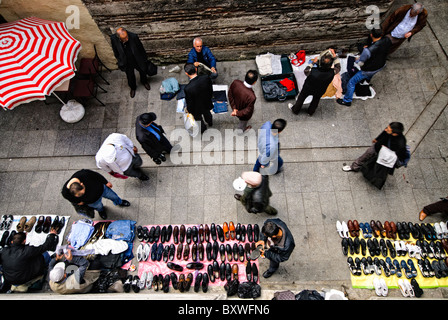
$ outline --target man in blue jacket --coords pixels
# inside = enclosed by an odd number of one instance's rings
[[[258,147],[259,155],[253,169],[253,171],[259,172],[263,175],[271,175],[275,174],[279,172],[283,165],[283,160],[280,156],[279,147],[279,139],[278,135],[283,131],[286,126],[286,120],[282,119],[277,119],[272,123],[269,121],[263,124],[258,133]]]
[[[213,81],[218,77],[216,66],[216,60],[210,49],[206,46],[204,46],[201,38],[198,37],[193,40],[193,47],[189,53],[187,63],[193,63],[198,69],[198,74],[208,74]],[[208,72],[207,68],[210,70]],[[202,67],[205,66],[206,68]]]

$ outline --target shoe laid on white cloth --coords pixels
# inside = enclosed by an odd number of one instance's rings
[[[346,172],[348,172],[353,171],[349,165],[346,165],[342,167],[342,170]]]

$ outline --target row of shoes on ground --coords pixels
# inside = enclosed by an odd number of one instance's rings
[[[153,261],[163,261],[165,262],[172,261],[176,258],[179,260],[189,260],[190,258],[194,261],[198,260],[203,262],[206,258],[209,261],[216,260],[219,256],[222,261],[239,261],[250,260],[250,253],[256,249],[254,242],[250,243],[246,242],[245,245],[234,243],[232,247],[230,244],[219,244],[216,240],[212,243],[208,241],[205,245],[202,243],[197,244],[193,243],[192,245],[179,243],[177,246],[175,244],[165,245],[162,243],[153,243],[152,245],[142,242],[137,249],[137,259],[139,262],[152,260]]]
[[[170,241],[172,236],[175,244],[187,242],[188,244],[195,243],[209,242],[210,240],[224,242],[231,240],[246,241],[246,237],[249,242],[253,241],[258,242],[260,230],[258,224],[250,225],[252,224],[244,225],[239,223],[235,226],[232,220],[230,223],[224,222],[223,226],[212,223],[209,228],[208,224],[202,224],[198,227],[194,226],[190,227],[185,227],[185,225],[175,226],[170,225],[166,226],[153,226],[149,229],[145,226],[137,226],[137,238],[141,241],[152,243],[157,242],[165,243]]]
[[[366,240],[357,238],[343,238],[341,242],[343,254],[346,255],[349,253],[352,255],[361,253],[363,256],[367,255],[367,249],[371,256],[377,256],[382,255],[385,257],[389,255],[393,258],[397,256],[404,256],[408,254],[410,258],[430,258],[443,259],[447,256],[448,248],[448,240],[444,239],[440,241],[435,241],[417,240],[415,244],[401,240],[390,241],[389,239],[380,239],[379,241],[375,238]]]
[[[23,215],[19,220],[19,221],[16,227],[17,232],[31,232],[33,228],[36,233],[48,233],[52,229],[56,230],[59,235],[65,224],[65,217],[61,217],[57,216],[53,219],[49,216],[43,217],[45,216],[40,216],[37,218],[33,215],[29,220]]]
[[[380,259],[377,257],[374,258],[370,257],[364,257],[360,259],[357,257],[353,260],[352,256],[347,259],[347,263],[352,274],[359,277],[363,272],[364,275],[375,274],[379,275],[383,274],[387,277],[394,275],[401,278],[403,274],[406,278],[411,279],[417,276],[418,272],[412,259],[398,261],[397,259],[392,260],[389,256],[385,259]],[[442,278],[448,277],[448,259],[442,260],[433,260],[432,262],[427,259],[420,259],[416,261],[422,276],[427,278],[431,277]]]
[[[409,279],[416,277],[418,275],[417,270],[412,259],[404,260],[400,262],[396,259],[392,260],[389,256],[385,259],[380,259],[377,257],[373,258],[369,256],[368,258],[364,257],[360,259],[357,256],[354,260],[351,256],[347,258],[347,263],[351,272],[355,276],[366,275],[375,274],[380,275],[384,274],[387,278],[388,276],[395,275],[400,278],[404,275]]]
[[[411,279],[411,282],[404,279],[399,279],[398,284],[400,291],[404,297],[421,297],[424,293],[415,278]],[[377,296],[384,297],[388,296],[389,289],[384,279],[383,278],[375,277],[373,280],[373,285]]]
[[[429,223],[395,222],[384,221],[384,224],[379,221],[370,220],[370,222],[360,223],[356,220],[350,220],[346,223],[345,221],[337,221],[336,226],[338,234],[343,238],[354,237],[359,237],[361,232],[364,238],[379,237],[393,239],[409,240],[411,236],[415,239],[431,241],[432,240],[440,240],[448,238],[448,228],[446,222],[438,222],[433,225]]]

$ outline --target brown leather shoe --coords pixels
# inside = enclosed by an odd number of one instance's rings
[[[190,248],[188,244],[186,244],[183,252],[183,258],[184,260],[188,260],[190,255]]]
[[[234,221],[230,221],[229,226],[230,237],[233,241],[236,237],[236,233],[235,226],[233,222]]]
[[[31,232],[33,228],[36,221],[36,217],[34,216],[33,216],[25,223],[24,230],[26,232]]]
[[[373,232],[373,235],[376,237],[380,236],[380,231],[374,220],[371,220],[370,222],[370,226]]]
[[[238,276],[239,270],[238,266],[235,262],[235,264],[233,264],[232,269],[232,277],[234,280],[238,280],[239,278]],[[250,263],[249,261],[248,263]]]
[[[173,229],[173,239],[175,244],[178,244],[179,242],[179,228],[180,227],[176,226]]]
[[[422,210],[419,214],[419,220],[422,221],[427,217],[427,214]]]
[[[227,222],[224,222],[223,227],[224,236],[226,240],[230,240],[230,235],[229,228]]]
[[[19,221],[19,222],[16,227],[17,232],[22,232],[24,231],[25,223],[27,222],[27,218],[23,216]]]
[[[178,260],[181,260],[182,258],[183,244],[181,243],[180,242],[177,248],[176,256]]]
[[[396,239],[397,237],[397,228],[396,224],[392,221],[391,223],[390,221],[391,235],[392,239]]]
[[[377,226],[380,232],[380,236],[382,237],[386,237],[386,231],[383,226],[381,222],[378,220],[376,223]]]
[[[384,228],[386,233],[386,237],[388,238],[392,238],[391,235],[391,230],[392,232],[389,221],[385,221],[384,224]]]
[[[184,242],[186,231],[186,229],[184,225],[181,225],[179,235],[179,242],[182,243]]]
[[[354,225],[352,220],[348,220],[347,225],[349,230],[350,236],[355,237],[356,237]]]
[[[355,220],[353,221],[353,225],[355,232],[355,236],[358,237],[359,237],[359,234],[360,228],[359,224],[357,220]]]

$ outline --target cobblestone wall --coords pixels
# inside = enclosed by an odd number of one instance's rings
[[[354,44],[359,38],[364,38],[366,30],[365,23],[367,17],[366,6],[377,5],[383,15],[392,5],[393,0],[347,0],[327,1],[305,0],[155,0],[148,1],[138,0],[82,0],[85,4],[102,32],[108,35],[119,25],[139,34],[149,55],[155,60],[166,62],[183,62],[195,36],[202,36],[205,44],[211,47],[219,60],[232,60],[252,58],[257,54],[269,51],[275,53],[287,53],[301,49],[312,51],[321,50],[331,45],[342,47]]]

